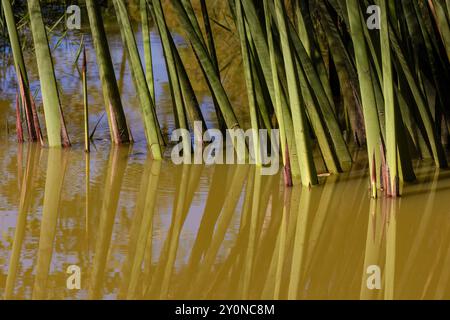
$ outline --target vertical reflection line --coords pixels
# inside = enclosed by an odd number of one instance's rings
[[[18,144],[17,163],[17,174],[18,178],[17,181],[19,190],[21,186],[20,185],[21,181],[23,181],[23,167],[22,169],[23,163],[23,144],[21,143]]]
[[[206,202],[203,212],[201,223],[198,231],[196,237],[191,253],[186,270],[187,275],[183,285],[180,286],[181,289],[190,287],[190,285],[194,279],[191,275],[195,274],[203,255],[211,241],[214,231],[214,227],[216,224],[225,201],[226,191],[229,187],[226,183],[228,175],[229,167],[216,165],[214,171],[210,185]]]
[[[405,270],[399,273],[398,286],[398,295],[402,296],[407,293],[410,293],[411,286],[408,289],[408,283],[412,277],[415,277],[413,273],[414,271],[414,261],[419,257],[421,246],[425,240],[424,240],[428,235],[426,232],[432,222],[433,213],[433,205],[434,205],[439,175],[439,170],[432,168],[427,171],[426,176],[433,175],[430,185],[423,183],[420,190],[428,193],[428,198],[423,209],[423,213],[420,217],[420,221],[414,237],[409,246],[409,251],[406,257],[405,264]]]
[[[100,219],[97,232],[93,264],[93,270],[91,274],[91,281],[88,295],[90,299],[99,299],[101,296],[102,286],[112,235],[122,184],[127,164],[126,160],[121,159],[122,153],[129,153],[130,147],[122,147],[113,146],[109,156],[107,173],[104,188],[105,191],[100,214]]]
[[[277,249],[283,216],[283,193],[280,193],[280,181],[278,175],[277,179],[262,179],[262,184],[264,187],[260,197],[260,217],[257,225],[258,229],[257,247],[254,264],[254,275],[252,281],[252,299],[262,299],[262,297],[268,297],[272,299],[275,282],[275,273],[277,265]],[[269,189],[271,192],[265,194],[265,189]]]
[[[90,153],[85,152],[85,157],[85,225],[86,231],[87,249],[88,259],[89,257],[89,207],[90,185]]]
[[[145,291],[145,296],[149,298],[156,298],[160,296],[163,280],[166,271],[170,253],[169,251],[172,243],[173,234],[177,224],[181,217],[177,217],[177,213],[176,208],[180,206],[179,202],[179,194],[181,194],[182,186],[185,179],[187,182],[187,177],[182,176],[188,174],[182,170],[188,167],[185,165],[181,166],[176,166],[173,174],[175,178],[175,181],[179,181],[174,192],[174,196],[172,208],[171,217],[170,227],[161,249],[157,265],[153,274],[149,279],[150,280]],[[181,171],[180,176],[177,171]]]
[[[144,168],[138,192],[134,212],[131,221],[131,225],[129,235],[128,247],[126,251],[126,257],[122,266],[121,272],[122,276],[121,283],[119,287],[117,298],[120,299],[124,299],[127,297],[130,286],[130,279],[139,239],[139,231],[142,224],[145,210],[146,195],[150,181],[151,181],[150,177],[151,167],[150,162],[146,162],[143,166]]]
[[[373,265],[377,266],[379,263],[381,239],[382,235],[382,231],[380,229],[380,219],[379,215],[380,205],[379,201],[375,199],[370,199],[370,205],[369,218],[366,242],[364,264],[363,274],[362,278],[360,294],[360,300],[371,300],[374,296],[374,292],[368,288],[368,276],[367,272],[369,266]]]
[[[182,168],[182,174],[179,192],[174,211],[172,230],[169,243],[167,264],[164,270],[163,275],[160,296],[161,299],[164,299],[168,297],[169,287],[178,248],[180,235],[184,221],[183,217],[184,213],[183,211],[187,194],[187,189],[189,178],[189,174],[190,168],[185,164]]]
[[[269,269],[269,274],[263,289],[262,295],[262,299],[269,299],[279,300],[281,293],[282,276],[283,272],[286,253],[287,231],[287,217],[289,210],[289,206],[291,191],[289,188],[285,188],[282,194],[282,202],[281,221],[278,227],[277,234],[275,240],[275,246],[273,252]]]
[[[257,231],[257,226],[259,214],[260,199],[261,185],[261,170],[259,167],[255,167],[252,171],[254,172],[253,176],[254,180],[252,196],[252,200],[250,221],[250,231],[249,235],[248,244],[244,265],[243,286],[242,299],[249,299],[249,294],[252,275],[254,258],[255,254]]]
[[[13,295],[14,287],[20,259],[20,255],[25,235],[27,216],[31,201],[35,170],[37,166],[36,159],[37,159],[36,155],[37,145],[33,144],[28,144],[27,161],[25,172],[20,190],[20,196],[17,222],[15,231],[14,238],[6,282],[4,299],[7,300],[11,299]]]
[[[326,219],[330,211],[330,207],[332,204],[337,205],[337,201],[333,204],[333,199],[338,200],[334,198],[337,181],[340,179],[336,176],[328,177],[323,187],[322,193],[320,199],[318,208],[316,213],[312,219],[312,223],[308,248],[308,253],[305,260],[305,267],[304,269],[305,273],[309,270],[312,264],[313,254],[317,252],[317,247],[324,228]]]
[[[66,163],[65,151],[57,148],[51,148],[48,153],[47,174],[46,178],[44,199],[42,216],[41,221],[41,227],[37,261],[36,273],[32,298],[34,300],[41,300],[46,298],[47,288],[47,281],[52,257],[54,240],[56,229],[57,220],[59,215],[59,207],[64,178]]]
[[[153,161],[151,167],[151,173],[150,173],[148,189],[146,190],[146,194],[144,208],[144,214],[138,236],[137,246],[131,272],[131,276],[129,288],[127,295],[127,299],[134,299],[138,298],[138,288],[141,269],[146,252],[151,256],[152,248],[151,249],[152,243],[151,241],[152,237],[153,221],[155,209],[155,205],[161,165],[161,161]],[[151,268],[150,264],[147,268]]]
[[[396,255],[396,240],[397,218],[397,203],[395,200],[389,199],[390,204],[389,221],[387,228],[386,250],[385,277],[385,300],[394,300],[395,288],[395,277]]]
[[[248,239],[248,232],[249,226],[246,221],[248,220],[251,213],[252,194],[253,186],[253,181],[248,178],[245,188],[243,204],[242,203],[241,211],[239,233],[234,246],[230,251],[226,259],[222,264],[217,271],[208,276],[209,282],[206,288],[201,290],[204,292],[203,297],[208,298],[220,298],[239,295],[235,292],[240,292],[236,288],[241,284],[240,280],[242,267],[241,266],[243,259],[238,259],[245,254],[245,249]],[[227,292],[219,291],[218,289],[224,282],[226,285]],[[213,233],[215,228],[215,224],[210,224],[211,231],[208,233]],[[245,183],[243,179],[240,191],[241,193]],[[196,277],[201,280],[203,277]],[[191,289],[192,292],[195,296],[195,292]],[[220,296],[217,292],[223,293]],[[221,225],[220,220],[217,225]]]
[[[291,189],[286,189],[284,192],[283,206],[282,221],[280,229],[279,242],[278,257],[276,273],[275,280],[275,285],[274,294],[273,298],[277,300],[280,299],[281,293],[282,275],[284,267],[284,263],[286,254],[287,232],[287,217],[289,213],[290,209],[289,204],[290,206]]]
[[[199,283],[197,295],[199,291],[201,297],[205,297],[206,293],[205,287],[209,284],[214,263],[221,246],[225,238],[228,229],[236,210],[236,208],[241,198],[242,192],[248,173],[248,166],[244,165],[238,165],[234,173],[231,186],[225,200],[223,209],[219,218],[215,232],[209,247],[206,251],[202,267],[200,269],[197,278]],[[191,293],[193,292],[193,288],[191,288]]]
[[[292,262],[289,287],[288,292],[288,299],[293,300],[297,299],[301,278],[306,236],[307,225],[310,208],[310,201],[312,190],[305,188],[297,188],[300,192],[300,201],[298,207],[292,207],[293,210],[297,210],[297,212],[291,212],[291,214],[298,215],[294,241],[294,246],[292,258]]]

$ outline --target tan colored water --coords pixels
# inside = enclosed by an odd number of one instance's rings
[[[450,298],[450,172],[436,172],[428,162],[417,164],[418,183],[406,187],[401,200],[371,200],[368,196],[365,160],[356,163],[351,172],[324,180],[317,188],[284,190],[280,176],[261,177],[254,168],[245,166],[174,166],[168,162],[157,163],[147,159],[141,120],[126,59],[116,30],[112,30],[110,42],[127,115],[137,142],[134,147],[110,148],[105,121],[101,122],[96,135],[96,146],[88,158],[82,151],[81,87],[78,73],[71,60],[77,48],[75,35],[54,52],[56,70],[63,93],[64,107],[74,148],[68,151],[50,150],[28,145],[18,146],[14,141],[14,73],[12,68],[0,68],[0,114],[9,116],[1,119],[0,130],[0,297],[10,299],[201,299],[277,299],[390,299]],[[160,46],[154,34],[155,71],[157,79],[158,115],[167,133],[173,129],[172,109]],[[91,126],[95,125],[103,113],[103,103],[93,53],[88,49],[91,114]],[[202,82],[194,81],[208,124],[214,126],[211,100]],[[81,269],[81,290],[67,289],[67,268],[74,265]],[[379,266],[381,290],[368,290],[367,283],[369,266]],[[224,76],[225,85],[234,87],[233,104],[238,106],[246,100],[237,89],[239,83],[234,76]],[[28,65],[33,91],[38,88],[37,75],[33,62],[30,58]],[[235,108],[245,124],[245,108]],[[233,60],[233,55],[229,54],[220,61]],[[176,37],[181,48],[185,47],[182,38]]]
[[[254,169],[246,166],[232,167],[173,166],[169,163],[156,163],[128,148],[111,149],[103,148],[88,157],[77,151],[44,150],[36,147],[7,145],[0,150],[0,169],[3,173],[0,188],[0,297],[17,299],[107,299],[118,298],[229,299],[252,298],[332,299],[383,298],[413,299],[428,298],[450,298],[449,278],[450,264],[450,206],[450,174],[436,172],[425,164],[418,167],[419,183],[406,188],[404,197],[399,201],[369,200],[365,165],[356,164],[352,173],[330,178],[320,186],[311,190],[296,188],[284,193],[281,177],[260,177]],[[71,264],[81,267],[81,290],[67,290],[67,269]],[[372,265],[380,266],[382,290],[367,290],[367,268]]]

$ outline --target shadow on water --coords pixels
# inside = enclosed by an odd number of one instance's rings
[[[357,170],[338,177],[329,177],[319,188],[284,190],[281,176],[262,176],[257,168],[249,166],[177,166],[136,156],[130,147],[114,148],[85,156],[78,152],[41,149],[33,145],[7,148],[0,156],[0,164],[6,173],[4,183],[10,187],[1,191],[2,236],[0,255],[0,295],[7,299],[76,299],[320,299],[391,299],[450,298],[449,278],[450,274],[449,210],[444,204],[449,195],[444,186],[449,182],[431,168],[420,168],[425,182],[405,191],[412,196],[395,201],[386,199],[372,200],[367,197],[367,181]],[[81,268],[81,290],[71,290],[67,288],[68,268],[71,264]],[[373,278],[373,267],[379,268],[380,278]],[[20,178],[20,185],[7,184]]]

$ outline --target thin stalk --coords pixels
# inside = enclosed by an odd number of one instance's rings
[[[150,28],[149,21],[149,9],[147,4],[147,0],[140,0],[140,8],[142,28],[143,45],[144,49],[145,71],[147,83],[154,105],[156,105],[155,90],[154,78],[153,69],[152,48]]]
[[[205,0],[200,0],[202,14],[205,32],[206,33],[207,43],[209,51],[210,56],[215,66],[218,77],[220,78],[220,68],[218,60],[217,55],[214,38],[207,6]],[[221,111],[214,96],[213,99],[219,125],[219,128],[223,131],[227,128]]]
[[[20,108],[19,97],[17,93],[16,96],[16,126],[17,140],[19,143],[23,143],[24,141],[23,129],[22,124]]]
[[[317,138],[324,162],[329,173],[333,174],[337,174],[342,171],[336,155],[333,149],[330,136],[326,129],[322,120],[322,116],[316,106],[316,101],[313,96],[312,90],[307,81],[306,76],[298,60],[296,64],[303,101],[305,105],[310,124]]]
[[[171,38],[166,21],[160,0],[152,0],[152,7],[155,19],[161,38],[164,54],[166,61],[166,65],[169,77],[175,110],[176,114],[177,124],[180,129],[188,129],[187,118],[185,112],[185,108],[180,86],[180,83],[174,55],[171,44]]]
[[[397,114],[394,95],[393,78],[393,73],[390,43],[387,5],[386,0],[380,0],[381,14],[381,23],[382,27],[380,33],[383,74],[383,86],[386,122],[386,154],[388,170],[387,174],[390,186],[385,186],[387,194],[393,197],[399,196],[399,187],[397,149],[398,151],[397,138]]]
[[[270,135],[273,126],[271,118],[273,114],[273,107],[271,104],[271,100],[264,78],[258,59],[258,55],[254,44],[252,35],[249,29],[248,22],[246,22],[246,31],[251,57],[252,65],[251,63],[252,70],[252,74],[254,78],[254,87],[259,114],[262,119],[262,125],[267,129]]]
[[[200,25],[196,16],[194,9],[192,5],[191,0],[177,0],[184,9],[188,19],[192,27],[192,30],[200,40],[202,44],[202,45],[207,51],[208,47],[204,39],[203,34],[201,30]]]
[[[83,56],[82,77],[83,92],[84,114],[84,129],[85,147],[85,151],[86,153],[90,153],[90,149],[89,128],[89,110],[88,97],[87,76],[87,65],[86,50],[87,49],[83,48]]]
[[[228,129],[239,129],[240,127],[239,122],[234,112],[228,96],[219,77],[216,72],[214,65],[202,40],[197,33],[193,24],[190,19],[194,19],[188,15],[188,14],[180,1],[176,0],[172,0],[171,2],[178,16],[180,22],[186,32],[204,73],[209,86],[219,105]],[[238,152],[238,157],[242,157],[244,156]]]
[[[201,111],[199,103],[188,75],[187,71],[171,34],[169,33],[169,38],[174,56],[178,74],[181,90],[186,111],[192,128],[194,127],[195,122],[202,122],[203,131],[207,129],[206,122]]]
[[[260,150],[259,129],[256,101],[254,85],[254,80],[252,72],[250,52],[246,34],[246,28],[241,5],[240,0],[236,0],[236,12],[238,31],[241,44],[241,50],[243,62],[244,73],[246,84],[249,103],[251,122],[253,133],[253,148],[255,155],[255,161],[257,166],[262,166]]]
[[[203,131],[207,129],[206,122],[201,111],[199,103],[188,75],[187,71],[171,34],[169,33],[169,38],[172,49],[174,56],[180,83],[181,89],[182,94],[185,107],[190,122],[193,129],[195,122],[202,122]]]

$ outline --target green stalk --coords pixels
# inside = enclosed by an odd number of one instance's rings
[[[280,132],[281,146],[282,160],[283,158],[284,174],[285,182],[286,186],[293,186],[289,154],[287,140],[287,134],[285,124],[285,115],[283,114],[282,101],[282,96],[275,57],[274,41],[272,32],[272,28],[273,22],[268,3],[269,0],[264,0],[264,4],[265,20],[267,32],[269,52],[270,59],[270,63],[273,79],[272,83],[273,85],[273,90],[275,94],[275,102],[274,106]]]
[[[360,9],[358,0],[348,0],[347,3],[348,14],[352,39],[355,45],[354,47],[362,100],[365,123],[367,138],[367,146],[368,150],[369,166],[371,174],[371,192],[373,197],[377,198],[377,188],[379,185],[379,169],[381,166],[380,142],[381,144],[381,131],[376,104],[374,88],[372,81],[371,70],[366,44],[363,31],[364,26],[361,25]]]
[[[257,166],[262,166],[260,150],[259,129],[256,101],[254,85],[254,80],[252,72],[250,52],[246,34],[246,27],[242,11],[240,0],[236,0],[236,12],[238,31],[239,36],[241,45],[241,50],[243,62],[244,73],[246,84],[249,103],[251,122],[251,127],[253,131],[253,148],[255,155],[255,161]]]
[[[448,82],[448,75],[450,72],[445,71],[447,69],[441,70],[439,63],[446,65],[442,58],[442,56],[439,51],[436,58],[433,45],[436,41],[435,37],[431,36],[427,29],[427,21],[431,19],[426,8],[420,8],[418,3],[413,2],[413,4],[423,38],[427,54],[429,67],[430,68],[434,86],[438,97],[438,107],[436,111],[443,114],[447,121],[446,122],[447,128],[450,128],[450,123],[447,119],[450,119],[450,110],[445,107],[450,101],[450,97],[446,89],[444,84]],[[438,118],[438,113],[434,115]]]
[[[220,77],[220,70],[215,44],[214,37],[211,25],[208,11],[207,6],[205,0],[200,0],[201,9],[207,41],[210,56],[216,68],[217,75]],[[213,100],[215,108],[220,129],[223,131],[226,129],[226,125],[224,121],[223,116],[216,100],[213,96]]]
[[[188,130],[187,118],[185,112],[185,108],[181,90],[180,82],[176,63],[171,43],[169,32],[160,0],[152,0],[152,6],[158,28],[160,34],[170,81],[174,104],[175,104],[176,116],[179,128]],[[190,141],[183,139],[184,146],[184,150],[190,150]],[[187,151],[183,154],[187,158],[191,156]]]
[[[37,61],[39,77],[41,85],[41,90],[44,108],[48,139],[50,147],[60,147],[61,145],[65,147],[70,147],[70,142],[65,125],[54,69],[45,27],[43,22],[39,0],[29,0],[28,7],[31,25],[31,29],[35,47],[36,59]]]
[[[251,63],[253,78],[254,76],[254,87],[259,114],[262,120],[262,124],[268,131],[271,135],[271,130],[273,126],[272,121],[273,109],[274,109],[271,103],[271,99],[264,78],[260,65],[257,52],[254,44],[252,35],[249,29],[248,23],[246,20],[246,32],[248,41],[252,64]]]
[[[214,37],[211,25],[208,11],[207,7],[206,2],[205,0],[200,0],[202,14],[207,42],[211,58],[216,66],[218,73],[219,71],[219,66],[215,44]]]
[[[311,143],[309,135],[306,117],[306,113],[304,107],[301,102],[300,95],[297,85],[298,83],[298,76],[295,71],[295,64],[293,54],[293,49],[291,45],[288,33],[288,26],[286,20],[286,14],[284,6],[281,0],[275,0],[275,8],[282,48],[286,72],[288,88],[295,134],[296,143],[299,154],[300,169],[303,186],[309,186],[318,184],[318,179],[311,148]]]
[[[382,27],[380,33],[383,74],[383,86],[386,121],[386,154],[388,170],[388,177],[390,185],[385,187],[388,195],[395,197],[399,196],[399,187],[397,149],[398,151],[397,138],[397,115],[394,96],[393,77],[389,32],[389,28],[387,10],[387,5],[386,0],[380,0],[381,14],[381,23]]]
[[[185,107],[188,114],[189,119],[193,128],[195,122],[202,122],[203,131],[207,129],[206,122],[201,111],[199,103],[196,96],[191,82],[187,73],[187,71],[176,46],[173,38],[169,32],[169,38],[177,69],[182,94]]]
[[[298,73],[302,95],[306,108],[307,113],[312,127],[317,137],[324,161],[327,168],[330,173],[338,173],[342,170],[336,158],[338,158],[333,149],[333,143],[330,143],[329,139],[332,139],[325,129],[324,124],[329,123],[327,120],[333,120],[329,117],[325,117],[325,122],[322,120],[323,116],[316,107],[317,103],[302,66],[302,62],[303,62],[310,74],[314,73],[314,69],[298,36],[296,34],[294,42],[294,48],[297,48],[297,55],[295,55],[296,69]],[[322,87],[318,78],[310,75],[310,78],[316,80],[315,84]],[[344,141],[342,137],[341,143],[348,154],[348,159],[351,159]],[[337,128],[337,135],[341,135],[340,129],[335,122],[335,128]],[[290,30],[291,34],[296,33],[295,29],[291,26]],[[326,97],[324,96],[322,101],[328,104]],[[303,60],[303,61],[300,61],[299,54],[300,50]],[[328,114],[333,115],[333,111],[328,109]],[[349,167],[349,162],[347,162],[345,166]],[[325,94],[322,90],[320,94]],[[333,130],[329,130],[330,132],[334,132]],[[299,48],[302,47],[303,51]],[[272,10],[273,13],[276,10]]]
[[[300,176],[300,170],[298,160],[298,153],[296,149],[294,129],[287,99],[287,93],[285,90],[284,82],[281,80],[283,76],[284,70],[281,53],[274,45],[273,51],[269,52],[266,36],[257,14],[256,9],[252,1],[241,1],[245,14],[246,19],[248,22],[259,61],[273,106],[277,105],[277,99],[280,99],[281,107],[287,142],[286,149],[288,153],[284,155],[288,161],[284,164],[290,166],[292,172],[292,176],[296,178]],[[277,74],[273,74],[272,68],[277,68]],[[277,120],[280,124],[280,119]]]
[[[290,23],[290,33],[293,45],[297,54],[305,74],[314,93],[321,111],[321,114],[326,127],[330,134],[330,136],[341,170],[348,170],[352,163],[352,159],[344,139],[336,117],[334,103],[332,104],[329,99],[328,99],[323,86],[311,60],[308,56],[299,38],[292,25]]]
[[[213,93],[216,98],[225,120],[228,129],[232,129],[239,128],[239,123],[232,108],[230,101],[220,79],[217,74],[214,65],[202,40],[198,35],[193,24],[189,18],[188,14],[182,4],[177,0],[172,0],[171,2],[185,31],[198,58],[210,87],[211,87]]]
[[[176,115],[175,116],[178,128],[189,130],[186,113],[187,106],[192,107],[192,103],[186,106],[185,104],[188,100],[186,94],[188,93],[183,94],[183,89],[187,90],[187,86],[186,81],[188,81],[186,72],[185,72],[183,63],[180,58],[176,60],[178,53],[176,48],[165,19],[163,9],[160,0],[152,0],[152,7],[153,15],[159,31],[166,61],[166,65],[169,76],[169,80],[171,88],[172,98],[175,108]],[[190,141],[187,139],[183,139],[183,150],[190,150]],[[188,151],[183,153],[187,163],[192,155]],[[200,120],[194,118],[198,113],[192,116],[193,112],[191,110],[192,127],[194,127],[194,121]],[[183,99],[186,95],[186,100]]]
[[[292,0],[292,8],[294,16],[295,25],[302,43],[309,54],[310,55],[312,51],[311,48],[312,45],[310,40],[310,36],[308,33],[307,26],[304,17],[303,11],[309,10],[307,1],[303,0]]]
[[[192,30],[200,40],[202,44],[202,45],[205,49],[209,49],[204,39],[203,34],[201,30],[200,25],[196,16],[194,9],[192,5],[191,0],[178,0],[177,2],[183,7],[188,19],[192,27]]]
[[[21,114],[19,98],[18,94],[16,94],[16,107],[15,105],[16,113],[16,127],[17,139],[18,143],[22,143],[24,142],[24,138],[23,131]]]
[[[89,18],[90,26],[99,69],[100,78],[102,86],[106,112],[107,112],[110,131],[112,141],[117,144],[127,143],[131,141],[131,137],[129,131],[117,83],[106,34],[104,27],[102,15],[99,7],[95,0],[86,0],[86,7]]]
[[[404,130],[404,125],[406,124],[411,133],[412,138],[417,130],[417,126],[413,124],[410,110],[403,97],[403,93],[398,86],[394,86],[394,93],[398,98],[398,103],[404,120],[404,124],[402,118],[397,115],[396,119],[398,154],[398,169],[399,179],[402,181],[413,181],[416,179],[410,156],[405,133]],[[379,42],[374,40],[367,28],[363,28],[364,33],[372,60],[376,74],[372,72],[372,75],[381,130],[384,141],[386,138],[386,130],[385,107],[382,89],[381,87],[383,83],[383,73],[381,59],[378,53],[382,50]],[[426,146],[425,140],[423,138],[422,127],[419,125],[418,138],[419,146],[416,142],[416,146],[423,149],[424,152],[428,152],[428,147],[422,148],[422,145]],[[364,26],[365,22],[361,14],[361,22]],[[384,180],[389,181],[385,175]],[[392,30],[392,24],[388,27]],[[368,5],[367,0],[364,5]],[[387,23],[389,24],[389,19]]]
[[[312,19],[308,0],[293,0],[297,3],[295,12],[295,16],[297,20],[299,36],[305,48],[305,49],[312,61],[320,79],[330,104],[334,104],[333,96],[327,70],[322,56],[319,50],[320,45],[316,44],[316,35],[315,30],[317,30]]]
[[[328,43],[339,80],[345,111],[348,115],[355,139],[358,144],[365,140],[365,133],[364,131],[361,107],[359,101],[359,84],[357,74],[352,61],[348,54],[338,30],[333,21],[332,18],[323,2],[318,2],[317,5],[320,11],[321,17],[321,23],[325,33]]]
[[[152,155],[155,160],[162,160],[162,153],[159,135],[160,129],[158,124],[158,120],[156,116],[156,112],[146,80],[145,73],[143,69],[136,42],[131,24],[126,7],[124,2],[118,0],[114,0],[113,2],[118,20],[125,39],[127,49],[129,54],[131,67],[135,78],[135,83],[139,98],[143,114],[146,134],[148,142]]]
[[[436,165],[440,168],[446,168],[448,164],[446,158],[441,141],[437,135],[431,112],[425,101],[423,94],[417,85],[417,81],[412,72],[395,33],[393,31],[390,27],[389,33],[392,49],[397,59],[397,72],[403,72],[420,113],[421,120],[426,131]]]
[[[335,153],[329,140],[329,135],[326,130],[322,120],[322,116],[316,106],[316,102],[312,94],[312,90],[307,81],[306,76],[299,62],[297,60],[296,67],[298,72],[301,91],[309,120],[310,123],[317,138],[324,162],[329,173],[336,174],[342,171],[336,157]]]
[[[146,72],[145,71],[147,83],[150,93],[154,105],[156,105],[155,90],[154,77],[153,70],[152,49],[150,33],[149,17],[148,12],[149,14],[149,9],[147,5],[147,0],[140,0],[140,10],[141,16],[142,30],[144,53],[144,58],[145,62]]]
[[[86,153],[90,153],[90,149],[89,128],[89,110],[88,97],[87,76],[87,64],[86,51],[84,47],[83,49],[83,55],[82,76],[83,93],[84,113],[84,129],[85,147],[85,151]]]

